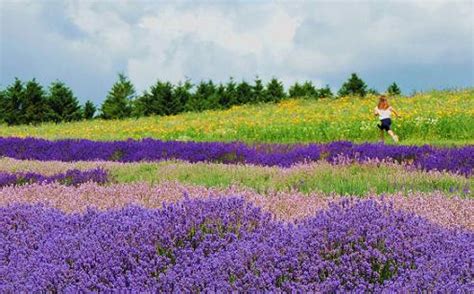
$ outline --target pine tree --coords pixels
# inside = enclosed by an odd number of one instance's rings
[[[91,100],[87,100],[83,108],[83,118],[87,120],[89,120],[93,119],[96,111],[96,107]]]
[[[317,94],[319,98],[329,98],[333,97],[333,94],[329,86],[330,85],[326,85],[325,87],[318,90],[317,89]]]
[[[36,124],[44,122],[51,120],[52,116],[52,111],[47,102],[47,96],[46,96],[42,86],[34,79],[28,82],[27,82],[24,94],[24,119],[26,123]]]
[[[6,90],[2,89],[0,89],[0,124],[2,124],[6,122],[6,100],[7,102],[6,95]]]
[[[52,120],[57,123],[64,121],[68,122],[73,121],[80,120],[82,116],[80,106],[77,98],[73,94],[72,90],[68,87],[62,82],[56,81],[51,84],[50,89],[50,93],[48,99],[48,104],[52,111]]]
[[[367,93],[367,86],[363,80],[358,77],[356,73],[352,73],[350,78],[343,84],[341,88],[338,92],[338,96],[340,97],[352,95],[355,96],[359,96],[364,97]]]
[[[302,86],[297,82],[294,85],[289,88],[289,97],[292,98],[300,98],[304,96],[305,96],[305,94]]]
[[[227,109],[237,104],[237,87],[232,77],[231,77],[229,81],[226,85],[225,87],[225,91],[224,95],[220,97],[220,105],[223,109]]]
[[[101,108],[102,118],[107,119],[121,119],[126,118],[131,116],[132,112],[133,99],[135,94],[134,86],[128,78],[123,74],[119,74],[118,81],[114,84],[112,88],[109,92]]]
[[[253,100],[249,102],[254,103],[264,102],[266,100],[265,95],[266,95],[264,86],[262,80],[257,76],[252,87],[252,96]]]
[[[238,85],[236,91],[236,100],[238,105],[245,104],[252,100],[252,88],[247,82],[243,81],[239,84]]]
[[[179,105],[178,113],[185,111],[185,107],[192,95],[191,92],[190,92],[193,86],[191,82],[188,80],[183,83],[180,82],[174,89],[173,96],[178,100],[180,104]]]
[[[4,103],[4,121],[9,125],[16,125],[25,123],[24,111],[25,89],[24,84],[16,77],[14,83],[7,88],[5,92]]]
[[[197,86],[196,91],[190,98],[185,106],[185,111],[194,111],[198,112],[209,109],[217,109],[220,105],[211,105],[209,99],[215,92],[215,86],[212,81],[204,82],[206,81],[201,81]]]
[[[273,79],[267,84],[266,91],[267,101],[265,102],[278,102],[285,98],[286,95],[284,89],[283,84],[275,78],[271,78]]]
[[[388,91],[389,96],[394,96],[401,95],[401,90],[398,85],[395,82],[393,83],[387,88],[387,93]]]
[[[317,90],[311,81],[306,81],[301,87],[302,89],[303,97],[312,98],[318,99],[318,92]]]

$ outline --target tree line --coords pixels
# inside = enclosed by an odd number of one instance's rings
[[[67,122],[97,118],[108,119],[118,119],[156,115],[173,115],[185,112],[197,112],[209,110],[227,109],[236,105],[278,102],[288,98],[302,98],[311,99],[334,98],[351,95],[364,97],[368,94],[379,94],[376,90],[368,88],[363,80],[354,73],[346,81],[335,96],[327,84],[324,88],[317,88],[310,80],[303,83],[296,82],[286,92],[282,82],[275,78],[271,79],[266,85],[257,77],[251,85],[245,81],[237,82],[232,78],[226,83],[217,84],[212,81],[202,81],[196,85],[192,84],[189,80],[175,84],[159,80],[148,89],[141,94],[137,95],[133,84],[124,74],[120,74],[99,109],[89,100],[82,106],[71,89],[61,81],[55,81],[46,89],[34,79],[25,83],[17,79],[5,89],[0,89],[0,123],[5,123],[9,125],[32,124],[47,122]],[[393,83],[387,89],[388,95],[399,95],[401,91],[397,84]]]

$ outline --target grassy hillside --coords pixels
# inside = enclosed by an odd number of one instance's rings
[[[150,137],[168,140],[231,141],[288,143],[303,142],[325,142],[337,140],[349,140],[357,142],[378,140],[377,118],[372,114],[378,97],[370,96],[365,98],[349,97],[338,99],[306,100],[288,100],[278,104],[242,106],[223,111],[208,111],[201,113],[189,113],[167,117],[153,117],[115,121],[107,121],[99,120],[60,124],[46,124],[38,126],[30,126],[0,127],[0,136],[17,136],[22,137],[31,136],[51,139],[68,138],[86,138],[96,140],[117,140]],[[420,144],[457,145],[474,143],[474,89],[457,91],[434,91],[416,95],[412,97],[399,97],[391,99],[390,103],[401,114],[401,118],[395,119],[393,128],[399,135],[403,144]]]

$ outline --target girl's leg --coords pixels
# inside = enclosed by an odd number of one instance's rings
[[[388,131],[389,134],[395,142],[398,142],[399,140],[398,136],[391,130]]]
[[[384,130],[380,130],[380,137],[382,144],[384,141]]]

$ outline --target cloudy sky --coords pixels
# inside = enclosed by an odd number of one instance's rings
[[[120,72],[124,72],[134,83],[138,92],[145,90],[158,79],[176,82],[189,78],[194,81],[206,80],[225,81],[230,77],[252,81],[257,74],[265,81],[275,75],[287,85],[297,81],[311,80],[318,86],[328,84],[336,91],[352,72],[356,72],[371,86],[383,92],[391,82],[396,81],[407,95],[414,90],[474,86],[474,1],[202,1],[52,1],[46,0],[24,1],[0,0],[1,21],[0,86],[5,87],[17,77],[24,81],[36,77],[44,86],[57,79],[62,80],[72,88],[81,101],[90,99],[98,103],[102,101]]]

